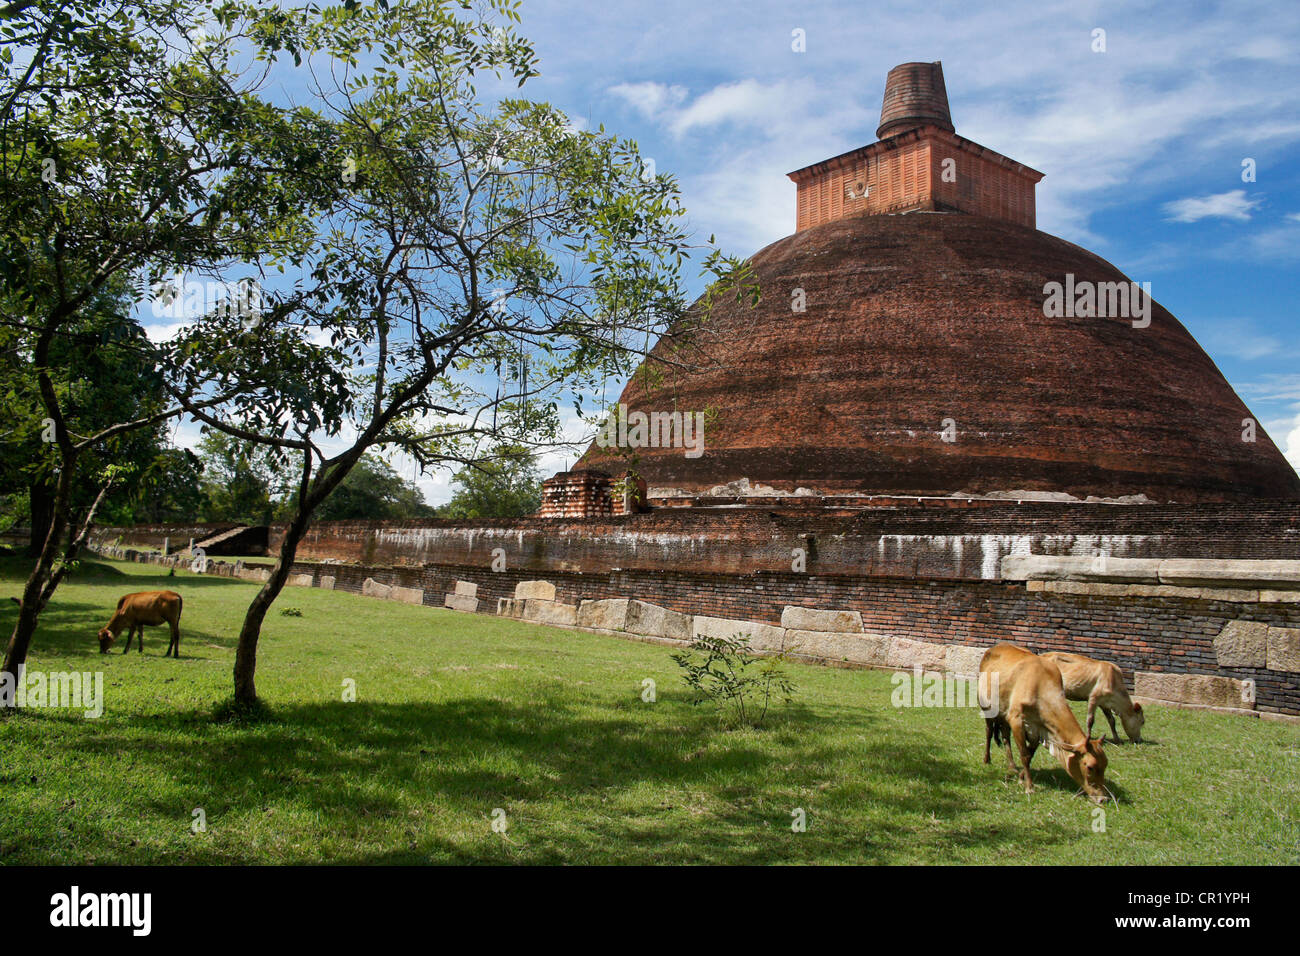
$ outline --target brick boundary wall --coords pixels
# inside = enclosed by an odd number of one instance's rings
[[[437,520],[314,522],[297,550],[301,560],[346,562],[372,566],[489,565],[494,548],[505,549],[511,566],[525,566],[544,577],[554,566],[600,574],[611,568],[673,569],[715,573],[790,570],[793,548],[805,550],[808,573],[996,580],[1001,559],[1008,554],[1093,555],[1099,548],[1112,558],[1165,557],[1236,559],[1300,559],[1300,502],[1202,506],[1131,506],[1048,503],[982,502],[981,508],[878,508],[840,514],[785,512],[754,507],[709,509],[667,508],[644,514],[575,520],[560,518],[485,519],[468,522]],[[93,532],[92,545],[157,546],[167,532],[184,545],[195,528],[177,525],[137,529],[103,527]],[[283,527],[271,526],[267,548],[277,552]]]
[[[685,614],[780,625],[783,609],[791,606],[860,612],[865,633],[942,646],[985,647],[1006,639],[1036,651],[1075,651],[1115,662],[1124,669],[1132,685],[1137,673],[1191,675],[1255,682],[1255,712],[1300,715],[1300,673],[1261,666],[1225,666],[1218,664],[1215,640],[1233,620],[1300,634],[1300,602],[1222,600],[1184,596],[1070,593],[1044,588],[1041,582],[890,579],[764,571],[741,574],[623,569],[597,573],[551,570],[541,577],[555,585],[555,603],[571,607],[583,601],[635,599]],[[302,562],[293,565],[293,584],[323,586],[355,593],[377,593],[375,585],[404,589],[390,597],[441,607],[460,581],[473,584],[479,612],[496,613],[500,599],[513,599],[521,582],[537,580],[538,572],[528,569],[493,570],[479,565],[433,565],[417,568]],[[120,556],[162,564],[159,556],[127,551]],[[216,562],[211,567],[215,573],[234,574],[235,566]],[[848,661],[822,657],[825,663],[842,664]]]

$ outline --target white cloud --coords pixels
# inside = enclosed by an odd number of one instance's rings
[[[752,79],[720,85],[702,94],[672,117],[671,128],[675,135],[680,136],[697,127],[709,127],[731,122],[769,125],[772,121],[787,118],[792,107],[803,98],[784,82],[764,84]]]
[[[143,329],[149,341],[155,344],[161,344],[169,341],[193,323],[186,321],[179,322],[143,324]]]
[[[1163,209],[1169,216],[1170,221],[1183,222],[1195,222],[1201,219],[1214,217],[1245,221],[1250,220],[1250,212],[1260,204],[1261,200],[1247,198],[1245,190],[1239,189],[1222,193],[1198,197],[1189,197],[1164,204]]]
[[[1295,419],[1290,430],[1282,442],[1284,455],[1296,470],[1300,472],[1300,413]]]
[[[609,92],[627,103],[647,118],[655,119],[666,111],[679,105],[687,97],[687,90],[680,86],[671,86],[657,82],[622,83],[610,88]]]

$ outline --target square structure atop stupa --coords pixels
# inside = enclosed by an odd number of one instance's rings
[[[1036,227],[1035,186],[1044,174],[954,133],[941,63],[904,63],[888,72],[877,142],[788,173],[797,186],[796,232],[844,217],[922,211],[958,211],[1007,221],[1032,228]]]

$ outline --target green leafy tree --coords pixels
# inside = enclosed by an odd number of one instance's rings
[[[231,521],[257,525],[270,523],[274,513],[273,497],[282,492],[286,478],[283,466],[275,454],[263,446],[234,438],[219,431],[209,430],[199,442],[198,451],[202,474],[200,485],[202,500],[201,517],[208,522]]]
[[[487,457],[464,468],[455,475],[456,488],[449,502],[439,509],[439,516],[454,519],[502,517],[521,517],[533,514],[540,508],[542,475],[538,469],[535,456],[528,447],[520,445],[508,445],[493,450]]]
[[[68,428],[77,436],[92,434],[117,422],[146,417],[164,402],[158,373],[141,344],[146,342],[143,329],[129,315],[133,300],[122,282],[103,288],[51,344],[48,380],[61,405]],[[44,416],[38,380],[25,356],[31,338],[21,326],[0,326],[0,380],[11,415],[10,426],[3,439],[5,453],[0,459],[0,488],[25,499],[22,513],[31,530],[28,553],[38,557],[51,527],[61,461],[53,442],[53,420]],[[162,452],[163,435],[160,425],[126,430],[84,450],[79,465],[85,476],[102,476],[108,464],[143,464]],[[98,514],[111,520],[133,520],[135,481],[119,483],[101,502]],[[92,501],[97,498],[100,482],[75,483],[68,497],[66,534],[82,523]]]
[[[536,74],[533,50],[515,30],[516,3],[500,0],[474,6],[430,0],[293,12],[286,29],[331,85],[312,90],[331,127],[316,139],[331,149],[322,166],[343,184],[341,199],[312,220],[315,244],[293,293],[254,329],[242,329],[227,316],[209,315],[170,344],[180,354],[199,342],[226,341],[217,361],[180,363],[170,392],[198,420],[233,437],[262,443],[297,458],[296,490],[275,565],[245,615],[237,644],[234,681],[237,705],[256,703],[256,658],[262,622],[288,577],[299,544],[312,518],[371,448],[396,445],[423,465],[477,462],[486,443],[556,441],[559,408],[612,370],[624,375],[644,345],[688,311],[683,269],[694,248],[672,176],[649,175],[634,143],[597,131],[577,131],[550,105],[512,98],[485,105],[475,89],[484,78],[510,78],[521,85]],[[700,262],[727,289],[740,265],[712,248]],[[195,394],[232,395],[219,413],[198,406]],[[322,435],[334,442],[327,454],[319,442]]]
[[[418,486],[399,475],[386,461],[375,455],[367,454],[360,459],[356,465],[315,511],[315,520],[377,520],[434,517],[437,511],[426,502]],[[296,509],[297,503],[295,499],[288,503],[290,513]]]
[[[137,483],[137,489],[131,500],[131,516],[105,518],[115,525],[175,523],[191,521],[205,513],[206,501],[202,492],[203,466],[199,456],[189,450],[169,447],[161,450],[143,470]]]
[[[159,277],[183,270],[218,276],[236,264],[271,256],[292,263],[298,225],[311,219],[316,199],[304,192],[323,181],[298,172],[319,162],[328,144],[322,125],[310,111],[272,108],[243,77],[293,44],[279,11],[225,2],[214,6],[194,0],[139,0],[131,4],[34,0],[0,8],[0,252],[0,306],[4,323],[22,335],[17,352],[39,395],[39,408],[22,411],[26,424],[39,424],[49,437],[55,488],[49,506],[49,529],[23,591],[22,605],[5,653],[4,670],[12,674],[24,662],[41,613],[59,579],[57,557],[77,525],[76,500],[125,483],[120,464],[96,469],[91,454],[114,458],[109,445],[132,431],[151,428],[182,411],[176,400],[81,433],[60,373],[59,342],[80,330],[104,290],[151,287]],[[222,361],[212,342],[191,337],[182,351],[153,348],[145,339],[132,343],[161,369],[166,362],[207,364]],[[187,407],[216,407],[224,395],[187,396]],[[286,364],[269,356],[260,373],[277,375]],[[248,70],[235,66],[237,40]]]

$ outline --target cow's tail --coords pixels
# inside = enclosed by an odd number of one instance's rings
[[[1011,741],[1010,725],[1004,717],[1000,715],[993,718],[988,718],[991,722],[993,731],[992,736],[993,742],[998,746],[1003,746],[1007,744]]]

